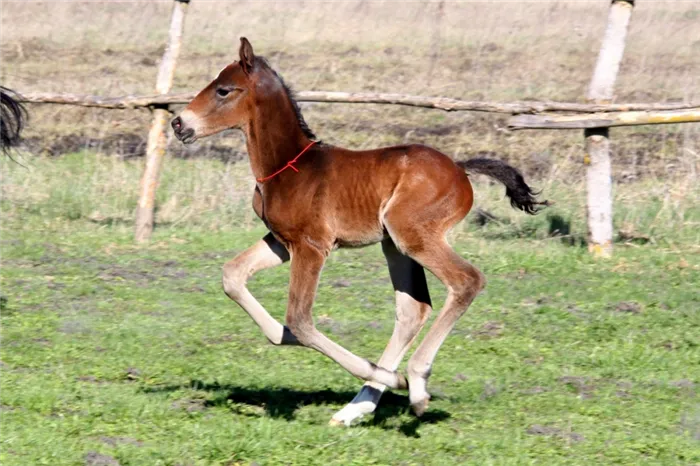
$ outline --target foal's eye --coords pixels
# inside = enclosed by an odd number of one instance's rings
[[[227,88],[219,88],[216,90],[216,94],[220,97],[226,97],[231,91],[231,89]]]

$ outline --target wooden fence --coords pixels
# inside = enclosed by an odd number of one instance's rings
[[[466,101],[448,98],[385,93],[303,91],[296,93],[297,100],[303,102],[351,103],[402,105],[451,111],[466,111],[511,114],[508,125],[511,130],[534,129],[584,129],[585,153],[584,159],[587,168],[588,249],[597,256],[608,257],[612,254],[613,229],[612,222],[612,184],[609,133],[609,127],[700,122],[700,103],[674,103],[654,104],[632,103],[611,103],[614,86],[625,46],[626,34],[635,0],[612,0],[606,31],[587,96],[589,103],[569,103],[546,101],[526,101],[506,103]],[[165,151],[165,128],[172,106],[186,104],[194,97],[194,93],[169,94],[183,30],[186,7],[190,0],[175,0],[168,44],[159,72],[156,89],[159,94],[151,96],[128,96],[112,98],[66,94],[23,93],[24,102],[43,104],[60,104],[111,109],[125,109],[148,108],[154,110],[154,122],[149,133],[145,168],[141,183],[141,194],[137,210],[135,239],[140,242],[148,240],[152,232],[155,192]]]

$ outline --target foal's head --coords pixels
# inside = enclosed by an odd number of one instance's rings
[[[232,63],[222,69],[218,76],[195,97],[171,124],[178,139],[185,143],[191,143],[198,139],[232,128],[240,128],[247,123],[247,117],[253,106],[257,87],[266,85],[264,76],[256,72],[259,67],[250,42],[242,37],[239,53],[240,61]]]
[[[239,61],[227,65],[213,81],[198,94],[171,124],[177,138],[188,145],[198,139],[229,129],[244,129],[255,116],[257,110],[267,105],[274,114],[281,113],[284,106],[293,111],[305,135],[310,138],[314,137],[306,125],[297,106],[284,82],[268,64],[264,58],[255,56],[252,46],[246,38],[242,37],[239,52]]]

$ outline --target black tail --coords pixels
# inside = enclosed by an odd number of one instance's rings
[[[495,179],[505,185],[506,189],[506,195],[510,198],[510,202],[512,207],[533,215],[542,209],[537,206],[543,206],[545,207],[549,205],[548,201],[540,202],[534,197],[540,193],[535,192],[526,184],[522,175],[517,169],[503,162],[496,160],[481,158],[477,158],[469,160],[456,162],[458,166],[462,167],[468,172],[486,175]]]
[[[19,142],[20,134],[24,125],[27,115],[26,109],[19,101],[18,95],[12,91],[4,87],[0,86],[0,131],[2,152],[6,153],[12,147],[16,146]]]

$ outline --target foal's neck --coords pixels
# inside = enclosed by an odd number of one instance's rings
[[[285,92],[280,92],[263,99],[261,103],[254,108],[252,117],[245,128],[247,147],[252,170],[257,180],[270,175],[284,166],[301,152],[311,141],[304,133],[298,120],[292,104]]]

